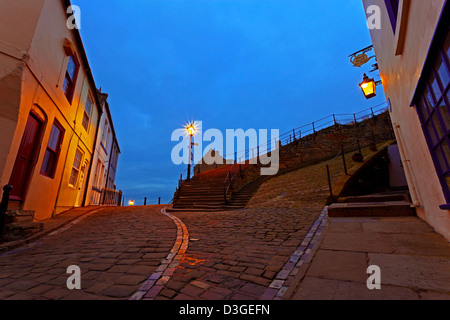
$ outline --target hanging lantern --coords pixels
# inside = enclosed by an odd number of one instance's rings
[[[369,78],[365,73],[364,75],[363,82],[359,85],[363,92],[366,99],[370,99],[376,96],[376,87],[377,85],[374,79]]]

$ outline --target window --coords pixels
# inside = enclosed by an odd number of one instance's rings
[[[94,182],[94,186],[98,188],[100,187],[100,176],[101,164],[101,160],[98,160],[95,173]]]
[[[78,62],[75,56],[76,55],[71,55],[70,57],[69,55],[69,60],[65,75],[65,77],[63,87],[63,91],[66,97],[71,104],[73,96],[74,90],[74,88],[78,72],[79,66]]]
[[[447,205],[441,207],[445,209],[450,209],[450,102],[449,98],[450,78],[450,64],[449,53],[450,37],[447,29],[443,36],[446,38],[442,46],[442,40],[438,48],[434,54],[431,61],[427,61],[424,74],[424,82],[415,101],[415,104],[432,157],[442,186]]]
[[[107,120],[106,119],[104,125],[103,129],[101,142],[101,146],[106,154],[108,154],[107,148],[107,144],[109,133],[110,135],[110,128],[109,128]]]
[[[107,154],[110,149],[111,131],[111,130],[112,129],[108,128],[107,136],[106,137],[106,141],[105,146]]]
[[[60,152],[64,134],[64,130],[62,126],[55,120],[54,124],[53,124],[44,158],[43,163],[41,170],[41,174],[42,174],[51,178],[54,178],[54,176]]]
[[[385,4],[387,9],[390,20],[394,34],[396,33],[397,23],[398,16],[399,12],[400,0],[385,0]]]
[[[83,158],[83,154],[81,150],[77,148],[76,152],[70,177],[69,181],[69,185],[73,187],[76,187],[81,166]]]
[[[93,102],[90,96],[88,96],[86,103],[85,109],[82,122],[82,126],[84,127],[87,132],[89,127],[91,115]]]

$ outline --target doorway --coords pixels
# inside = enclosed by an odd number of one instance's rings
[[[43,125],[44,122],[38,116],[30,112],[27,122],[17,156],[10,179],[9,184],[13,186],[9,199],[23,201],[25,198],[25,194],[27,190],[36,160],[37,160]]]

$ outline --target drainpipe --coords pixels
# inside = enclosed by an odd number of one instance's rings
[[[112,135],[112,140],[111,147],[109,155],[109,160],[107,174],[107,180],[105,186],[105,188],[107,188],[109,176],[112,162],[112,157],[114,148],[116,141],[115,137],[113,136]]]
[[[418,199],[417,192],[414,183],[411,170],[410,169],[410,161],[406,154],[405,150],[404,150],[402,142],[403,142],[403,139],[401,134],[400,125],[396,123],[393,124],[395,132],[399,140],[399,141],[398,145],[403,164],[404,164],[405,174],[408,184],[410,188],[411,196],[413,204],[411,207],[416,208],[421,207],[420,203]]]

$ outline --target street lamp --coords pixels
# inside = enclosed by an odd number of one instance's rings
[[[192,152],[192,147],[193,145],[192,140],[195,135],[197,132],[197,127],[195,123],[191,122],[184,126],[186,132],[189,137],[189,155],[187,175],[187,181],[190,181],[191,168]]]
[[[196,130],[197,130],[194,123],[190,123],[185,126],[185,129],[188,135],[193,136],[196,134]]]
[[[129,206],[134,206],[135,202],[134,200],[131,200],[128,202]]]
[[[370,99],[376,96],[376,88],[377,84],[373,78],[369,78],[365,73],[364,75],[363,82],[359,85],[363,92],[366,99]]]

